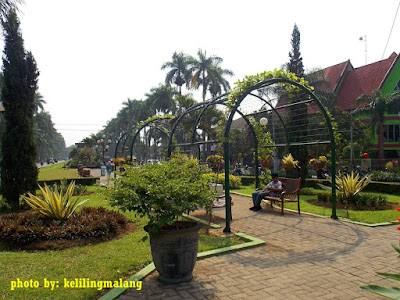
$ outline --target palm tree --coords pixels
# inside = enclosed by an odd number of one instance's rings
[[[357,104],[367,104],[367,106],[362,107],[356,110],[355,113],[359,114],[363,112],[368,112],[371,116],[371,124],[374,132],[376,130],[378,137],[378,162],[381,166],[384,156],[384,152],[383,135],[385,131],[384,120],[385,120],[384,115],[387,111],[390,104],[400,101],[400,92],[394,92],[390,94],[383,95],[381,90],[378,89],[373,91],[371,95],[366,95],[364,94],[357,98]]]
[[[174,52],[172,58],[172,62],[166,62],[162,65],[161,69],[163,70],[167,68],[171,69],[167,73],[165,80],[165,85],[170,86],[172,82],[177,85],[180,96],[181,94],[181,89],[182,85],[189,82],[191,75],[188,70],[188,65],[189,57],[180,51],[180,53]]]
[[[216,67],[212,69],[211,69],[209,73],[209,82],[208,89],[212,97],[222,94],[223,90],[226,92],[230,89],[230,85],[228,81],[223,77],[226,75],[233,76],[233,72],[229,70],[220,68],[221,67]]]
[[[197,89],[202,88],[202,98],[205,102],[207,90],[209,90],[210,86],[213,93],[218,93],[222,85],[225,90],[229,89],[229,83],[224,79],[224,75],[232,76],[233,72],[227,69],[223,69],[219,66],[223,61],[223,59],[217,56],[211,56],[207,57],[206,51],[199,49],[197,53],[198,58],[189,58],[189,63],[190,67],[189,70],[191,74],[192,72],[191,87]]]
[[[34,112],[35,116],[39,111],[44,111],[44,104],[46,104],[46,102],[41,94],[37,92],[34,97]]]
[[[23,0],[1,0],[0,3],[0,18],[1,22],[5,22],[7,14],[12,10],[17,11],[18,11],[18,4],[23,4],[26,2]]]
[[[176,89],[169,86],[163,85],[158,86],[160,87],[153,88],[145,95],[148,106],[153,113],[153,114],[162,113],[175,113],[177,109],[175,97],[179,95]]]

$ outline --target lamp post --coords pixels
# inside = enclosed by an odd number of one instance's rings
[[[365,34],[363,37],[362,35],[359,39],[360,41],[364,41],[365,45],[365,63],[367,66],[367,38]]]
[[[107,135],[103,134],[101,139],[97,140],[97,145],[95,147],[96,149],[101,148],[102,148],[102,153],[103,163],[105,160],[105,153],[110,147],[111,141],[112,143],[111,139],[105,140],[106,136]]]

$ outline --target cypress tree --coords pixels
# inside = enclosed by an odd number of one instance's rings
[[[5,130],[2,136],[2,152],[3,158],[0,163],[1,171],[1,182],[0,189],[3,196],[11,207],[15,210],[19,208],[19,196],[29,191],[34,192],[37,186],[37,182],[38,170],[35,162],[36,156],[36,149],[33,134],[34,95],[37,89],[37,82],[39,73],[37,70],[36,63],[31,53],[26,53],[24,49],[23,40],[19,26],[20,24],[17,15],[15,11],[10,11],[5,21],[2,22],[3,27],[5,44],[3,60],[3,72],[4,80],[1,92],[1,97],[4,107]]]
[[[290,61],[287,63],[287,67],[288,71],[294,73],[299,77],[303,77],[304,75],[304,68],[300,51],[300,33],[298,28],[296,24],[295,23],[294,28],[292,34],[291,43],[292,47],[291,52],[289,52]]]
[[[290,128],[292,132],[289,132],[292,142],[306,142],[308,131],[308,125],[307,108],[306,104],[300,104],[289,107],[287,117],[287,122],[291,125]],[[292,48],[289,54],[290,59],[287,65],[288,71],[294,73],[299,77],[304,77],[304,68],[300,51],[300,31],[295,23],[292,35],[291,42]],[[289,147],[289,151],[297,161],[298,159],[299,161],[300,168],[297,173],[296,170],[289,172],[289,177],[301,177],[303,184],[308,173],[307,167],[308,163],[308,148],[304,145],[299,146],[293,146]],[[299,101],[304,100],[305,96],[304,94],[300,93],[293,97],[293,99],[288,101],[293,103]]]

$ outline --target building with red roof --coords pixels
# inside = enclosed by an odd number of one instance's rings
[[[327,89],[336,94],[336,105],[344,110],[351,111],[360,106],[357,103],[357,98],[364,94],[371,95],[373,91],[379,89],[385,95],[400,90],[400,56],[394,52],[386,59],[357,68],[354,68],[349,60],[324,69],[324,74],[329,82]],[[395,111],[391,110],[385,117],[384,151],[387,158],[400,156],[400,111]],[[377,149],[377,139],[375,138],[372,145],[372,149]]]

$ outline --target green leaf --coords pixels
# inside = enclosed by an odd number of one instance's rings
[[[385,273],[377,272],[378,275],[383,276],[388,278],[393,279],[400,281],[400,274],[393,274]]]
[[[400,253],[400,248],[397,246],[393,244],[392,243],[392,247],[399,253]]]
[[[361,289],[378,294],[392,299],[400,299],[400,289],[398,288],[391,288],[383,287],[376,285],[363,285],[365,286],[360,286]]]

